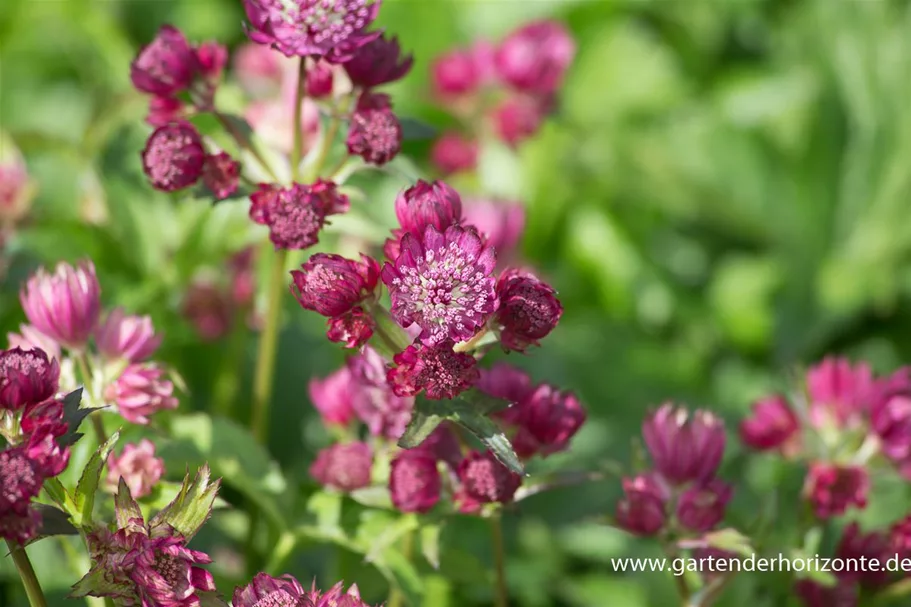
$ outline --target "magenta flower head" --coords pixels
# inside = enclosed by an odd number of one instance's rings
[[[381,32],[366,32],[366,28],[376,19],[381,0],[244,0],[245,11],[250,23],[247,33],[252,41],[268,45],[289,57],[321,57],[332,63],[341,63],[350,59],[357,49],[380,36]]]
[[[78,263],[74,266],[62,262],[57,265],[53,274],[48,274],[43,267],[31,276],[20,293],[20,302],[29,321],[37,330],[67,348],[78,349],[84,347],[96,325],[100,312],[100,288],[93,263],[87,260]]]
[[[351,349],[359,348],[366,344],[372,336],[376,325],[375,319],[360,306],[356,306],[341,316],[330,318],[327,322],[327,337],[331,342],[340,343],[345,347]]]
[[[389,487],[393,504],[399,511],[425,513],[432,509],[440,499],[441,485],[441,479],[437,466],[436,459],[429,453],[420,449],[415,449],[408,451],[402,451],[392,460],[389,479]]]
[[[456,132],[444,132],[433,144],[430,152],[431,160],[438,170],[445,175],[474,170],[477,166],[478,156],[479,151],[477,142]]]
[[[327,216],[347,211],[350,205],[348,197],[337,192],[335,183],[319,180],[311,185],[294,184],[289,188],[280,188],[270,185],[261,185],[259,190],[251,196],[250,217],[257,223],[268,226],[270,231],[270,239],[278,249],[300,250],[308,248],[318,242],[318,234],[325,224]]]
[[[196,183],[202,175],[206,156],[201,137],[195,128],[191,124],[184,122],[173,122],[158,128],[151,134],[141,155],[144,171],[152,186],[160,191],[171,192],[186,188]]]
[[[522,482],[521,477],[507,468],[488,451],[483,452],[471,451],[458,467],[458,477],[467,496],[481,503],[509,503]]]
[[[402,229],[419,238],[423,236],[427,226],[432,226],[439,232],[443,232],[451,226],[460,223],[462,218],[462,203],[459,194],[447,184],[441,181],[434,181],[429,183],[419,179],[416,184],[398,195],[395,202],[395,210],[396,216]]]
[[[174,395],[174,385],[166,379],[166,372],[154,363],[130,364],[115,382],[107,386],[104,393],[106,399],[115,403],[121,415],[129,422],[144,425],[149,423],[149,416],[160,410],[175,409],[178,405],[178,401]]]
[[[474,93],[482,83],[482,69],[473,51],[460,49],[450,52],[437,58],[432,64],[431,71],[433,89],[436,96],[445,101]]]
[[[847,562],[857,562],[878,563],[878,566],[873,566],[858,568],[848,568],[839,575],[844,579],[856,580],[862,585],[869,588],[875,588],[889,581],[889,572],[886,566],[889,559],[897,555],[891,547],[889,534],[877,531],[866,533],[862,532],[857,522],[852,522],[844,529],[836,550],[837,557]]]
[[[421,238],[409,233],[404,234],[401,243],[401,253],[393,263],[386,262],[382,272],[382,279],[389,290],[392,304],[391,311],[396,320],[405,328],[414,322],[422,329],[419,338],[428,347],[450,339],[457,342],[471,338],[497,308],[498,303],[492,271],[496,263],[495,252],[484,244],[475,229],[451,226],[442,233],[429,225]]]
[[[351,59],[344,63],[344,68],[353,84],[368,89],[399,80],[405,76],[413,65],[413,55],[403,56],[397,37],[388,38],[384,36],[380,36],[359,48]]]
[[[554,92],[562,84],[566,70],[574,58],[576,47],[571,35],[563,25],[552,21],[541,21],[528,24],[509,35],[498,48],[495,57],[496,70],[500,78],[518,90],[534,94],[548,94]]]
[[[902,465],[903,473],[907,468],[907,461],[911,459],[911,369],[904,367],[892,375],[876,382],[870,401],[870,418],[873,429],[879,438],[883,453],[890,459]]]
[[[204,184],[217,201],[226,199],[236,192],[239,182],[240,164],[224,151],[217,154],[206,156],[203,166],[201,176]]]
[[[352,116],[346,140],[346,144],[349,154],[356,156],[360,156],[369,164],[381,166],[392,160],[400,152],[403,134],[400,122],[390,107],[359,107]]]
[[[102,356],[109,360],[123,359],[132,362],[140,362],[152,355],[161,343],[161,336],[156,336],[150,316],[129,316],[125,314],[122,308],[115,308],[98,327],[95,332],[95,340],[98,350]]]
[[[211,563],[211,558],[204,553],[186,548],[184,538],[175,534],[162,537],[141,538],[141,548],[137,552],[130,577],[143,604],[177,607],[199,604],[198,592],[210,592],[215,590],[212,574],[196,565]]]
[[[304,309],[311,310],[327,317],[336,317],[349,311],[358,303],[372,295],[379,278],[379,264],[372,258],[363,254],[360,263],[335,254],[317,253],[297,270],[291,272],[293,281],[291,291]]]
[[[544,119],[544,109],[538,100],[518,96],[504,99],[494,110],[492,116],[495,132],[502,141],[514,149],[518,144],[536,134]]]
[[[305,83],[307,96],[314,99],[321,99],[329,96],[333,93],[334,75],[332,66],[324,62],[318,62],[307,70]]]
[[[570,392],[561,392],[547,384],[540,384],[517,408],[516,416],[519,428],[513,439],[513,445],[517,454],[523,457],[530,457],[536,454],[546,456],[566,449],[571,438],[575,435],[586,419],[586,414],[576,396]]]
[[[347,492],[369,486],[371,481],[371,472],[373,461],[373,454],[371,448],[363,442],[350,442],[352,443],[336,444],[322,450],[318,454],[317,458],[310,468],[310,475],[324,486]]]
[[[358,587],[353,583],[346,593],[343,582],[339,582],[332,587],[329,591],[322,593],[317,589],[314,582],[309,592],[305,593],[303,602],[295,604],[295,607],[370,607],[361,600]]]
[[[680,497],[677,507],[677,517],[681,524],[690,530],[701,533],[710,530],[723,520],[726,506],[732,496],[733,491],[731,487],[722,481],[715,479],[705,483],[695,485],[685,490]]]
[[[281,578],[275,578],[265,573],[260,573],[255,576],[250,584],[235,589],[232,600],[233,607],[296,607],[303,604],[304,595],[305,591],[298,581],[290,575],[286,575]]]
[[[0,410],[5,409],[16,411],[30,404],[35,404],[50,398],[57,392],[60,373],[59,365],[55,357],[49,360],[44,351],[36,349],[28,350],[14,348],[0,352]]]
[[[495,320],[499,327],[501,343],[506,350],[524,351],[532,345],[536,345],[554,329],[562,316],[563,310],[554,289],[531,274],[520,270],[512,269],[504,272],[497,282],[496,291],[500,304]]]
[[[36,535],[40,517],[31,507],[31,500],[39,495],[44,479],[34,462],[29,458],[24,447],[14,447],[0,451],[0,514],[0,537],[10,541],[24,544]]]
[[[195,280],[189,285],[181,305],[181,314],[191,323],[198,334],[205,341],[214,341],[222,337],[227,333],[230,326],[233,309],[229,294],[207,280]]]
[[[619,526],[631,533],[641,536],[650,536],[656,534],[664,527],[666,520],[666,504],[670,496],[670,491],[663,479],[653,474],[636,476],[631,479],[627,478],[623,479],[624,498],[617,503],[615,517]]]
[[[699,410],[691,414],[686,409],[667,403],[648,416],[643,425],[643,437],[656,468],[668,482],[678,485],[693,481],[710,481],[720,464],[725,446],[725,435],[723,423],[710,412]]]
[[[832,425],[840,427],[856,423],[868,403],[874,383],[872,371],[866,363],[860,363],[853,367],[848,360],[841,358],[827,358],[807,372],[807,389],[810,402],[810,421],[817,427]]]
[[[911,514],[895,522],[889,529],[889,543],[892,550],[902,558],[911,558]]]
[[[389,370],[387,378],[394,393],[399,396],[414,396],[424,390],[428,399],[436,400],[453,398],[473,385],[479,376],[475,358],[469,354],[453,351],[453,342],[444,342],[433,346],[409,346],[402,352],[395,355],[393,359],[396,366]]]
[[[161,27],[153,41],[142,49],[131,65],[131,79],[136,89],[156,96],[169,97],[188,89],[201,68],[197,55],[181,31],[169,25]]]
[[[323,379],[312,378],[308,385],[309,396],[314,406],[320,414],[325,424],[344,426],[348,425],[354,417],[353,399],[354,385],[355,380],[350,369],[346,366]]]
[[[497,362],[489,369],[480,369],[480,375],[475,387],[483,392],[496,398],[504,399],[512,403],[521,403],[535,391],[530,378],[526,372],[505,362]],[[511,412],[515,408],[518,412],[519,407],[514,407],[507,411]]]
[[[800,447],[796,443],[799,439],[800,423],[796,414],[784,397],[777,395],[758,400],[753,406],[753,415],[742,422],[740,426],[740,436],[744,443],[753,448],[762,451],[778,449],[788,452]]]
[[[414,398],[397,396],[387,382],[387,373],[386,362],[378,352],[369,346],[365,346],[360,354],[348,359],[347,364],[355,381],[353,399],[353,407],[357,415],[367,426],[371,434],[395,440],[401,436],[411,418],[414,402]]]
[[[107,484],[110,489],[114,490],[118,487],[121,477],[125,481],[133,497],[138,499],[149,495],[164,473],[164,462],[161,458],[155,457],[155,445],[147,439],[143,439],[137,444],[126,444],[120,456],[110,453],[107,462],[108,469]]]
[[[861,509],[866,507],[870,481],[866,469],[860,466],[841,466],[834,464],[822,462],[812,462],[810,466],[803,491],[813,507],[817,517],[823,519],[844,514],[851,505]]]
[[[465,224],[475,227],[486,240],[497,252],[498,258],[502,265],[504,258],[509,258],[518,245],[524,231],[526,215],[524,206],[519,202],[509,202],[486,199],[465,200],[463,220]]]
[[[32,350],[36,349],[44,351],[49,359],[61,359],[60,346],[57,342],[40,331],[30,324],[21,324],[19,333],[10,333],[7,335],[10,350],[17,347],[23,350]]]

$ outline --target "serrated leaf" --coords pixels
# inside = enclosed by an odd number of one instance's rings
[[[429,564],[437,571],[440,567],[440,540],[442,529],[442,523],[436,523],[434,524],[426,524],[421,527],[420,536],[422,554]]]
[[[704,542],[712,547],[744,556],[749,556],[754,553],[749,539],[737,530],[732,528],[727,528],[707,533],[703,538]]]
[[[515,473],[524,476],[525,472],[523,467],[513,449],[511,444],[499,426],[489,418],[469,407],[463,406],[457,407],[451,419],[460,424],[477,436],[480,441],[492,452],[494,456],[510,470]]]
[[[59,535],[77,535],[80,531],[71,523],[69,515],[65,512],[54,506],[43,504],[37,504],[32,507],[39,513],[41,520],[38,529],[38,533],[40,537],[45,537]]]
[[[475,407],[476,411],[483,414],[489,414],[505,410],[510,407],[511,403],[507,400],[490,396],[474,387],[459,394],[458,398],[471,406]]]
[[[78,432],[78,429],[84,419],[89,415],[100,408],[80,408],[83,391],[82,386],[64,396],[62,400],[63,406],[63,419],[67,426],[67,432],[57,440],[61,446],[69,446],[78,441],[82,434]]]
[[[430,413],[416,405],[409,422],[403,434],[397,442],[398,446],[404,449],[411,449],[417,447],[446,419],[442,416]]]
[[[150,529],[165,524],[169,525],[182,535],[189,540],[196,534],[211,514],[220,484],[219,480],[210,483],[211,472],[208,465],[204,465],[198,471],[191,483],[189,472],[185,477],[181,489],[173,501],[152,518],[149,524]]]
[[[400,117],[399,120],[401,127],[403,140],[407,141],[424,140],[432,139],[437,133],[437,129],[431,125],[417,119],[409,117]]]
[[[119,481],[117,493],[115,495],[115,517],[118,529],[128,528],[132,519],[143,519],[142,513],[139,505],[133,497],[129,488],[125,480],[121,477]]]
[[[71,591],[68,596],[71,598],[79,598],[89,596],[106,596],[127,595],[134,590],[134,586],[133,582],[129,580],[118,583],[113,576],[107,575],[104,567],[100,564],[92,569],[82,578],[75,584],[71,587]]]
[[[114,446],[119,438],[119,432],[114,432],[103,445],[98,448],[87,463],[77,485],[74,500],[76,510],[74,518],[77,525],[83,526],[91,523],[95,497],[105,463]]]

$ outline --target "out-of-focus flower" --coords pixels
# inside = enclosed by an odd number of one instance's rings
[[[496,291],[500,304],[495,316],[502,345],[509,350],[523,351],[532,345],[536,345],[554,329],[562,316],[563,308],[556,296],[556,291],[530,273],[514,269],[505,271],[500,277],[496,286]]]
[[[616,519],[619,526],[633,534],[644,536],[654,535],[663,528],[666,520],[665,504],[669,498],[669,490],[662,479],[652,474],[641,475],[631,479],[623,479],[624,498],[616,506]]]
[[[294,138],[293,118],[294,114],[294,98],[284,93],[281,98],[256,101],[248,105],[244,116],[256,133],[258,138],[267,145],[288,155],[292,150]],[[303,101],[299,128],[303,131],[304,154],[319,142],[321,127],[318,105],[311,99],[307,98]]]
[[[239,185],[240,169],[240,164],[224,151],[213,155],[206,155],[201,176],[206,187],[213,195],[216,200],[223,200],[235,193]]]
[[[170,97],[189,88],[201,67],[196,53],[181,31],[169,25],[164,25],[160,29],[153,41],[141,49],[137,57],[131,65],[131,80],[138,90],[161,97]]]
[[[21,324],[19,333],[8,333],[9,348],[20,348],[23,350],[31,350],[36,349],[44,351],[49,358],[53,358],[60,359],[60,346],[55,340],[44,334],[32,325],[28,324]]]
[[[242,87],[249,93],[257,97],[265,97],[271,93],[279,90],[285,70],[284,65],[290,62],[266,46],[253,43],[247,43],[238,47],[234,54],[233,63],[235,76]]]
[[[862,466],[843,466],[821,462],[812,462],[805,483],[804,492],[814,509],[816,516],[823,519],[843,514],[852,506],[863,509],[866,505],[870,482],[867,472]]]
[[[345,366],[323,379],[312,378],[308,385],[310,399],[326,424],[347,426],[354,417],[354,410],[352,400],[355,380],[349,368]]]
[[[473,385],[479,376],[476,361],[471,355],[453,351],[453,342],[443,342],[433,346],[409,346],[402,352],[395,355],[393,359],[396,366],[389,370],[388,375],[389,384],[398,396],[413,396],[424,390],[428,399],[451,399]]]
[[[24,447],[14,447],[0,451],[0,524],[0,538],[23,544],[35,536],[40,519],[39,515],[31,508],[31,502],[40,492],[44,480],[34,463],[27,455]]]
[[[362,488],[370,485],[373,456],[372,451],[368,445],[362,442],[352,442],[333,445],[320,451],[315,461],[310,468],[310,473],[321,485],[347,492]]]
[[[868,565],[860,568],[854,567],[847,567],[837,575],[843,579],[855,580],[865,587],[876,588],[888,582],[890,573],[887,568],[887,561],[896,554],[890,547],[890,538],[886,533],[876,532],[863,533],[855,521],[843,529],[842,536],[836,549],[836,556],[846,563],[867,563]]]
[[[692,486],[683,492],[679,499],[677,506],[677,517],[681,524],[693,531],[702,532],[710,530],[723,520],[726,506],[731,498],[733,490],[730,486],[719,480],[715,479],[705,483]]]
[[[401,240],[401,253],[393,263],[386,262],[381,277],[389,290],[392,303],[391,313],[403,327],[415,323],[422,329],[420,340],[428,347],[450,339],[456,342],[471,338],[496,309],[498,304],[492,272],[496,263],[495,253],[492,248],[486,247],[475,229],[451,226],[442,233],[428,225],[421,239],[407,232]]]
[[[34,182],[29,178],[27,167],[21,153],[12,140],[5,133],[0,133],[0,229],[5,225],[13,224],[24,218],[28,212],[37,189]]]
[[[521,239],[525,226],[525,206],[518,202],[511,202],[488,199],[473,199],[465,201],[463,212],[463,224],[474,226],[486,240],[487,244],[497,251],[498,260],[501,265],[512,256]]]
[[[333,71],[331,66],[322,62],[318,62],[307,70],[305,83],[307,96],[317,99],[321,99],[332,94],[333,90]]]
[[[436,96],[444,101],[475,93],[482,82],[483,71],[477,60],[477,56],[470,50],[458,49],[438,57],[433,63],[431,70],[433,89]]]
[[[839,580],[835,586],[826,586],[818,582],[807,579],[797,580],[794,587],[796,594],[800,597],[806,607],[857,607],[859,587],[851,580]]]
[[[107,484],[112,491],[118,487],[121,477],[125,481],[133,497],[138,499],[150,494],[154,485],[158,483],[164,472],[164,460],[155,456],[155,445],[147,439],[143,439],[137,444],[130,443],[124,446],[122,453],[118,456],[113,453],[109,454],[107,462],[108,469]]]
[[[193,126],[185,122],[175,122],[157,128],[150,136],[142,153],[143,169],[153,187],[162,191],[171,192],[186,188],[196,183],[202,174],[206,156],[200,135]]]
[[[109,360],[123,359],[132,362],[140,362],[151,356],[161,343],[161,336],[156,335],[150,316],[127,316],[122,308],[115,308],[97,328],[95,332],[95,340],[99,353]]]
[[[404,231],[409,232],[418,238],[422,238],[427,226],[432,226],[439,232],[445,232],[450,226],[460,223],[462,216],[462,204],[460,196],[452,187],[441,181],[426,182],[419,179],[415,184],[398,195],[395,201],[395,211],[399,224]]]
[[[477,142],[457,132],[445,132],[433,143],[430,153],[431,161],[444,176],[464,171],[474,170],[477,166],[479,149]]]
[[[758,400],[753,406],[753,413],[751,417],[744,420],[740,426],[740,436],[744,443],[757,450],[781,449],[786,452],[800,447],[795,445],[800,428],[799,420],[796,414],[785,399],[780,394]]]
[[[228,61],[228,51],[226,47],[214,41],[209,41],[198,45],[195,51],[200,68],[200,72],[203,78],[213,84],[218,82]]]
[[[356,110],[352,116],[346,140],[346,144],[349,154],[362,157],[367,163],[379,166],[383,165],[392,160],[400,152],[403,135],[402,128],[399,120],[390,108],[386,107],[375,108],[369,107],[364,107]]]
[[[38,403],[52,397],[57,392],[60,373],[59,365],[56,358],[48,359],[46,353],[39,349],[24,350],[20,348],[13,348],[0,352],[0,409],[19,410],[29,404]]]
[[[505,362],[498,362],[488,369],[481,369],[479,379],[476,384],[477,388],[488,395],[506,400],[512,403],[518,403],[524,401],[534,390],[531,380],[526,372]]]
[[[181,314],[188,319],[201,338],[205,341],[214,341],[224,336],[230,328],[233,310],[232,303],[227,294],[215,284],[207,280],[199,279],[193,281],[188,288],[181,305]]]
[[[911,460],[911,369],[904,367],[888,377],[877,380],[872,391],[869,414],[872,427],[879,439],[882,451],[890,459],[898,464],[901,472],[907,476],[911,470],[908,464]]]
[[[302,602],[305,591],[298,581],[290,575],[286,575],[281,578],[275,578],[265,573],[258,573],[248,585],[235,588],[232,600],[233,607],[282,607],[286,605],[291,607],[306,604]]]
[[[521,96],[515,96],[506,99],[494,110],[492,116],[495,132],[503,142],[512,147],[516,147],[520,143],[537,133],[544,119],[544,111],[539,101]]]
[[[809,414],[811,423],[817,427],[834,425],[841,427],[856,424],[868,404],[874,383],[872,371],[868,365],[862,363],[852,366],[848,360],[839,358],[827,358],[807,372],[807,389],[810,402]]]
[[[441,480],[436,461],[431,454],[420,449],[399,452],[392,461],[389,479],[389,485],[392,501],[395,507],[403,512],[415,512],[424,513],[433,508],[439,500],[441,488]]]
[[[482,452],[472,451],[467,455],[458,468],[458,476],[467,495],[471,498],[481,503],[506,503],[511,502],[516,491],[521,484],[521,477],[507,468],[488,451]]]
[[[260,44],[268,45],[289,57],[321,57],[333,63],[341,63],[350,59],[359,48],[378,37],[382,32],[369,32],[365,30],[376,18],[380,5],[380,0],[244,0],[245,11],[250,23],[247,33],[251,40]]]
[[[710,412],[699,410],[691,414],[686,409],[667,403],[648,415],[643,425],[643,436],[655,467],[667,481],[673,484],[681,484],[693,481],[707,481],[712,479],[721,461],[725,446],[725,435],[723,423]]]
[[[363,254],[360,263],[334,254],[316,253],[298,270],[291,271],[293,281],[292,292],[302,307],[328,317],[335,317],[346,313],[374,291],[379,278],[379,264],[372,258]]]
[[[62,262],[57,265],[52,275],[42,268],[32,275],[20,292],[20,301],[27,318],[34,327],[66,348],[77,349],[83,348],[96,325],[100,312],[100,288],[93,263],[85,259],[74,266]]]
[[[152,363],[130,364],[117,379],[106,387],[104,395],[107,400],[115,403],[121,415],[129,422],[139,424],[148,424],[150,415],[165,409],[175,409],[178,405],[178,401],[174,394],[174,384],[166,379],[166,372],[160,367]]]
[[[294,184],[288,189],[264,184],[251,198],[250,216],[255,222],[269,227],[270,239],[278,249],[306,249],[318,242],[318,235],[329,215],[346,212],[350,204],[348,197],[338,192],[334,183],[320,180],[310,185]]]
[[[187,116],[187,107],[178,99],[172,97],[154,96],[149,99],[149,109],[146,119],[146,123],[154,127],[162,127],[174,122],[183,122]]]
[[[391,37],[381,36],[359,48],[351,59],[344,63],[344,68],[353,84],[365,88],[371,88],[399,80],[405,76],[413,65],[413,55],[403,56],[397,37]]]
[[[512,409],[508,410],[510,420],[517,424],[518,430],[513,439],[513,446],[518,456],[529,457],[538,454],[544,456],[567,449],[569,442],[585,421],[586,415],[577,397],[572,392],[562,392],[547,384],[541,384],[526,398],[522,400],[512,414]]]
[[[357,415],[367,426],[371,434],[395,440],[402,435],[408,422],[411,418],[414,402],[414,398],[397,396],[387,382],[386,362],[378,352],[369,346],[365,346],[360,354],[349,359],[347,365],[356,381],[353,397],[353,406]]]
[[[573,60],[576,51],[575,44],[569,32],[563,25],[553,21],[540,21],[527,24],[509,35],[500,45],[494,58],[498,77],[520,91],[536,94],[551,94],[562,84],[566,70]]]

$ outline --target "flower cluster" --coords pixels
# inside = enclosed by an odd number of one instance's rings
[[[468,49],[455,49],[436,59],[432,66],[433,93],[437,100],[459,118],[463,126],[461,130],[444,132],[435,142],[431,154],[434,164],[444,175],[475,169],[478,157],[478,144],[484,128],[513,148],[535,134],[555,104],[555,96],[575,55],[575,44],[569,33],[561,24],[551,21],[539,21],[524,25],[495,45],[481,39]]]
[[[715,476],[726,448],[724,424],[710,412],[699,410],[691,413],[668,402],[649,414],[642,427],[645,445],[652,460],[654,469],[623,480],[624,498],[616,505],[616,523],[633,534],[647,536],[655,535],[664,530],[683,535],[693,534],[700,535],[713,529],[723,520],[726,506],[732,496],[732,487]]]
[[[275,578],[265,573],[258,573],[249,585],[236,588],[232,600],[233,607],[370,607],[361,600],[358,588],[355,583],[345,592],[343,582],[338,583],[325,593],[318,590],[314,582],[308,591],[293,576],[287,575],[280,578]]]

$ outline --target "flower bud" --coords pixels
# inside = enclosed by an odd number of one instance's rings
[[[434,92],[441,100],[446,100],[475,93],[482,80],[482,72],[474,54],[467,50],[455,50],[436,59],[432,65],[432,81]]]
[[[853,367],[848,360],[839,358],[827,358],[807,371],[807,389],[810,402],[810,410],[809,414],[811,423],[818,428],[831,425],[841,427],[857,423],[868,403],[873,386],[873,374],[869,366],[863,362]]]
[[[731,498],[733,489],[728,485],[716,479],[703,484],[698,484],[689,488],[680,496],[677,507],[677,517],[681,524],[693,531],[701,533],[710,530],[723,520],[726,506]]]
[[[865,508],[870,484],[869,476],[864,468],[859,466],[844,466],[823,462],[812,462],[805,481],[804,492],[813,507],[817,517],[823,519],[844,514],[850,506],[855,506],[861,509]]]
[[[513,445],[517,454],[522,457],[530,457],[536,454],[546,456],[566,449],[571,438],[575,435],[586,419],[585,412],[575,395],[569,392],[561,392],[547,384],[541,384],[525,399],[516,407],[517,411],[512,418],[518,423],[518,431],[513,439]]]
[[[480,375],[475,387],[483,392],[496,398],[504,399],[514,404],[522,402],[534,392],[535,388],[531,385],[531,380],[526,372],[505,362],[497,362],[489,369],[480,369]],[[517,410],[519,407],[513,407],[507,411]]]
[[[520,476],[506,468],[489,450],[482,453],[473,450],[467,455],[458,467],[458,477],[467,496],[481,503],[507,503],[511,501],[522,480]]]
[[[293,280],[292,291],[302,307],[328,317],[335,317],[350,311],[356,304],[373,293],[379,278],[379,264],[372,258],[362,254],[362,261],[358,262],[333,254],[317,253],[299,269],[291,272]]]
[[[30,323],[39,331],[67,348],[78,349],[83,348],[96,325],[100,312],[100,287],[97,280],[93,263],[87,260],[77,263],[75,267],[62,262],[57,265],[53,274],[49,274],[41,267],[27,282],[19,296],[24,311]]]
[[[713,477],[721,461],[725,446],[725,436],[723,423],[710,412],[699,410],[692,414],[683,408],[678,408],[668,403],[648,415],[643,425],[643,436],[648,450],[657,469],[668,482],[679,485],[692,481],[708,481]]]
[[[155,445],[147,439],[143,439],[137,444],[126,444],[120,456],[110,453],[107,460],[108,471],[107,484],[109,489],[114,490],[118,487],[121,477],[125,481],[133,497],[139,499],[150,494],[154,485],[158,483],[164,472],[164,460],[155,457]]]
[[[206,155],[200,135],[191,124],[183,122],[174,122],[158,128],[151,134],[142,153],[143,169],[153,187],[161,191],[171,192],[186,188],[196,183],[202,174]]]
[[[755,449],[763,451],[785,447],[790,442],[797,438],[800,428],[799,419],[786,400],[780,394],[757,401],[753,406],[753,415],[741,423],[740,434],[743,442]]]
[[[352,115],[346,142],[349,154],[362,157],[367,163],[379,166],[383,165],[390,161],[398,154],[401,149],[403,134],[400,122],[391,109],[385,108],[375,109],[363,108],[358,110]]]
[[[439,500],[441,489],[441,480],[436,461],[432,455],[419,449],[401,452],[392,460],[389,479],[389,486],[393,505],[402,512],[412,512],[425,513],[432,509]]]
[[[493,247],[497,251],[498,261],[502,264],[511,257],[519,243],[524,231],[526,214],[524,204],[517,202],[509,202],[486,199],[465,200],[463,215],[464,224],[474,226],[485,239],[488,245]]]
[[[568,30],[561,24],[551,21],[540,21],[526,25],[512,33],[504,40],[496,51],[495,60],[496,70],[500,78],[518,90],[536,94],[546,94],[554,92],[562,83],[565,73],[575,54],[575,44]]]
[[[497,297],[501,303],[494,318],[500,329],[500,340],[506,350],[524,351],[530,346],[539,344],[539,340],[547,336],[556,326],[563,313],[563,308],[556,296],[556,290],[529,273],[514,269],[503,272],[497,283]]]
[[[95,340],[99,353],[107,359],[112,360],[122,359],[131,362],[140,362],[151,356],[161,343],[161,336],[156,336],[150,316],[126,316],[122,308],[115,308],[108,315],[104,322],[99,325],[95,332]]]
[[[430,153],[431,161],[442,174],[447,176],[456,173],[473,170],[477,167],[478,157],[478,143],[456,132],[445,132],[433,143]]]
[[[307,70],[306,79],[306,90],[307,96],[316,99],[321,99],[330,96],[333,91],[333,72],[331,66],[322,62],[318,62]]]
[[[316,460],[310,468],[310,475],[324,486],[347,492],[369,486],[371,481],[371,472],[373,460],[373,455],[369,446],[361,441],[344,444],[336,444],[320,451]]]
[[[153,96],[149,101],[149,109],[146,118],[146,123],[154,127],[161,127],[176,122],[183,122],[187,115],[186,108],[182,101],[176,98],[168,97]]]
[[[406,75],[413,65],[413,55],[403,56],[398,41],[396,37],[388,38],[384,35],[377,38],[358,49],[352,58],[344,63],[344,68],[353,84],[367,89],[399,80]]]
[[[201,176],[206,187],[213,195],[216,201],[226,199],[236,192],[239,184],[240,164],[224,151],[214,155],[206,155]]]
[[[233,310],[232,303],[227,293],[211,282],[199,279],[192,282],[185,293],[181,306],[181,313],[193,326],[197,333],[203,340],[208,342],[215,341],[226,335],[231,325]]]
[[[544,112],[538,100],[515,96],[504,100],[493,112],[492,116],[495,132],[502,141],[514,149],[520,143],[537,133],[544,119]]]
[[[345,366],[323,379],[312,378],[308,385],[310,399],[325,424],[345,426],[349,424],[354,416],[352,397],[354,389],[353,384],[355,380],[349,368]]]
[[[129,422],[144,425],[149,423],[149,416],[162,409],[175,409],[178,405],[178,399],[173,396],[174,388],[173,383],[167,380],[165,371],[153,363],[130,364],[115,382],[106,387],[104,394],[106,399],[115,403],[121,415]]]
[[[366,344],[372,336],[376,327],[376,323],[373,317],[360,306],[356,306],[342,315],[330,318],[327,322],[327,337],[331,342],[343,344],[345,348],[354,349],[359,348]]]
[[[455,398],[459,394],[472,386],[479,376],[475,358],[468,354],[453,351],[453,342],[444,342],[435,346],[409,346],[402,352],[395,355],[393,359],[396,366],[389,370],[387,378],[394,393],[399,396],[414,396],[423,391],[428,399],[434,400]]]
[[[668,488],[663,484],[663,480],[652,475],[641,475],[631,479],[627,478],[623,479],[624,498],[616,506],[616,520],[619,526],[631,533],[642,536],[654,535],[664,527],[666,519],[665,504],[669,497]]]
[[[200,68],[197,55],[181,31],[168,24],[160,28],[154,40],[142,49],[131,65],[131,79],[137,90],[159,96],[171,96],[189,88]]]
[[[29,404],[38,403],[52,397],[57,392],[60,373],[59,365],[55,357],[48,360],[46,353],[39,349],[25,350],[17,347],[4,351],[0,351],[0,410],[5,409],[16,411]]]
[[[217,83],[220,79],[225,66],[228,60],[228,51],[226,47],[214,41],[207,41],[199,45],[195,50],[199,67],[200,73],[209,83]]]
[[[441,181],[426,182],[420,179],[416,184],[398,195],[395,201],[395,213],[401,227],[419,238],[423,237],[426,227],[431,225],[440,233],[445,232],[450,226],[460,223],[462,216],[462,203],[459,194],[447,184]]]

